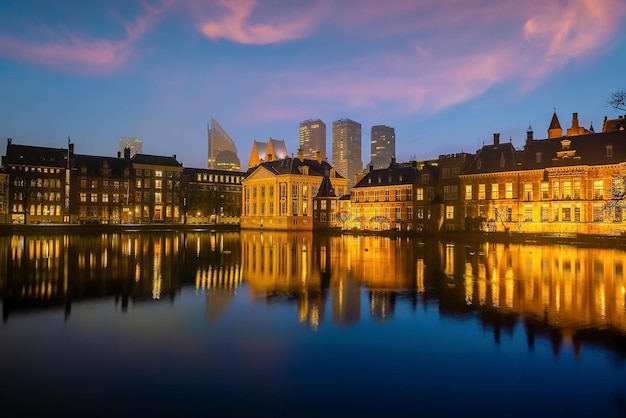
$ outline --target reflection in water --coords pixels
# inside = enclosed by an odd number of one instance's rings
[[[326,321],[341,325],[355,324],[365,315],[374,321],[391,321],[398,307],[407,306],[414,310],[420,304],[437,303],[441,315],[460,318],[474,316],[493,332],[495,342],[499,343],[502,332],[512,333],[521,322],[531,351],[538,337],[550,341],[556,355],[565,346],[578,353],[583,342],[607,345],[623,355],[626,351],[626,281],[624,277],[625,252],[617,249],[594,249],[560,245],[550,246],[485,243],[478,244],[423,242],[415,239],[372,236],[331,236],[300,232],[246,231],[241,232],[131,233],[104,235],[13,236],[0,238],[0,290],[4,320],[21,311],[46,308],[61,308],[70,316],[72,303],[83,299],[112,297],[124,312],[130,304],[173,300],[183,285],[187,284],[206,295],[206,314],[209,321],[217,320],[234,300],[235,293],[243,288],[250,292],[253,303],[292,304],[297,307],[297,320],[316,329]]]

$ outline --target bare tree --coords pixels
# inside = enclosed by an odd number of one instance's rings
[[[626,90],[618,90],[610,94],[607,100],[607,105],[621,111],[626,111]]]

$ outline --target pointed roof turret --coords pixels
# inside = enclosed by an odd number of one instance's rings
[[[335,193],[334,188],[328,175],[324,175],[318,191],[317,198],[333,197],[337,197]]]
[[[559,138],[563,136],[563,131],[559,121],[556,113],[556,109],[554,109],[554,113],[549,127],[548,130],[548,138]]]

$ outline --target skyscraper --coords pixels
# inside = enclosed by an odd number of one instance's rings
[[[316,159],[317,155],[317,151],[321,152],[322,161],[326,158],[326,124],[319,119],[309,119],[300,123],[299,134],[299,143],[305,159]]]
[[[137,154],[142,154],[142,139],[134,137],[121,137],[119,143],[119,148],[118,150],[120,155],[124,156],[124,150],[129,147],[130,150],[130,156]]]
[[[395,129],[384,125],[376,125],[371,128],[371,164],[375,170],[388,167],[393,157],[395,157]]]
[[[237,154],[237,150],[234,142],[232,139],[213,117],[208,126],[208,168],[232,171],[241,171],[240,161]]]
[[[336,171],[348,180],[348,188],[351,188],[356,182],[356,174],[362,171],[363,167],[361,156],[361,143],[362,139],[361,124],[349,119],[343,119],[333,122],[332,129],[332,164]]]

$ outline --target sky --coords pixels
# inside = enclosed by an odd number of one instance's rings
[[[213,116],[235,141],[244,171],[254,140],[284,139],[289,153],[297,153],[299,122],[320,117],[327,125],[327,155],[331,150],[332,122],[346,117],[362,124],[362,163],[370,161],[370,134],[372,125],[386,125],[396,128],[396,161],[431,159],[443,154],[474,151],[493,142],[493,132],[522,149],[528,128],[532,127],[536,139],[545,138],[555,108],[564,130],[571,125],[572,113],[578,112],[580,125],[600,131],[604,117],[615,118],[621,113],[606,105],[610,93],[626,89],[626,0],[204,0],[56,0],[3,0],[0,4],[0,138],[10,138],[17,144],[65,148],[69,137],[78,154],[116,156],[120,137],[142,137],[144,154],[175,156],[186,167],[207,168],[207,125]]]

